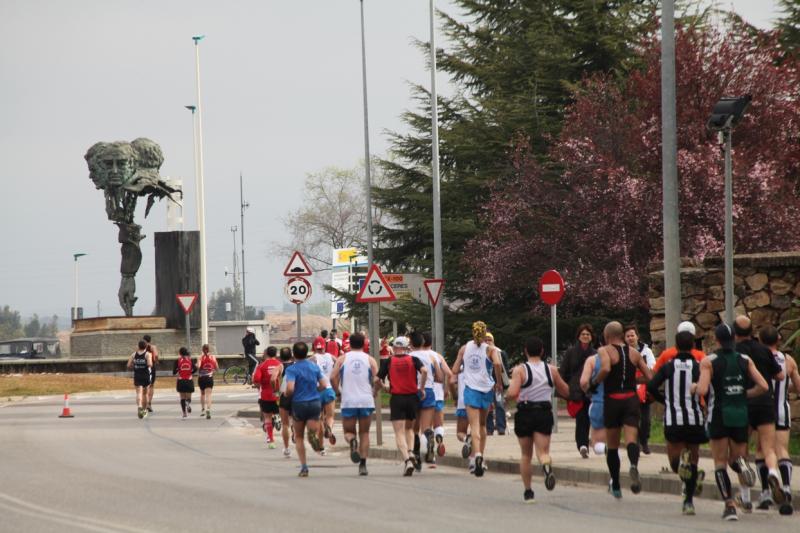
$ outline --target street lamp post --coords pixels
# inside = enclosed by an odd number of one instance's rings
[[[79,309],[78,286],[78,258],[88,255],[85,253],[73,253],[74,263],[74,305],[72,314],[72,318],[73,322],[79,318],[78,307]]]
[[[201,327],[201,345],[208,343],[208,316],[206,246],[205,233],[204,171],[202,125],[202,105],[200,83],[200,66],[199,43],[205,35],[192,36],[195,46],[196,96],[196,163],[197,175],[196,179],[197,187],[197,217],[200,245],[200,301]]]
[[[432,186],[433,208],[434,270],[434,278],[443,279],[440,191],[439,160],[438,120],[438,106],[436,84],[436,63],[434,7],[434,0],[430,0],[430,51],[431,73],[432,159]],[[434,338],[434,349],[442,355],[444,352],[444,298],[439,298],[434,310],[434,324],[431,325]]]

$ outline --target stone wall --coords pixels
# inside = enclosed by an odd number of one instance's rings
[[[738,255],[734,257],[734,289],[735,315],[747,314],[753,321],[755,329],[768,324],[776,326],[787,320],[800,317],[800,307],[792,302],[800,296],[800,252],[777,253]],[[681,272],[682,312],[681,319],[692,321],[697,329],[697,337],[701,339],[706,349],[715,347],[713,329],[724,317],[724,259],[719,257],[710,257],[700,262],[684,259]],[[651,317],[650,329],[654,345],[659,351],[666,344],[663,271],[652,272],[648,277],[650,313]],[[781,331],[786,338],[793,329]]]
[[[80,332],[71,334],[71,358],[78,358],[115,357],[129,356],[136,348],[138,341],[146,334],[150,335],[154,344],[158,347],[161,356],[173,356],[177,354],[180,347],[186,345],[186,337],[185,330],[163,329],[138,329],[136,330],[117,330]],[[191,330],[191,341],[190,352],[195,355],[200,353],[200,330]],[[216,353],[215,344],[215,332],[214,328],[209,328],[209,343],[212,353]]]

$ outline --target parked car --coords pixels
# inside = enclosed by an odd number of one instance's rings
[[[0,341],[0,359],[34,359],[57,358],[61,357],[61,352],[58,338],[40,337],[33,337],[31,338],[22,338]]]

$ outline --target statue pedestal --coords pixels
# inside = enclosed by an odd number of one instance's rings
[[[176,294],[197,293],[199,300],[200,285],[199,231],[173,231],[154,233],[156,293],[156,314],[165,318],[166,328],[185,329],[185,313],[176,300]],[[190,328],[200,328],[200,302],[198,301],[190,314]]]

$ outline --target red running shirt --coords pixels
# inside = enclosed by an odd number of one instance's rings
[[[400,395],[415,394],[418,392],[417,379],[417,367],[414,362],[419,360],[409,355],[395,356],[388,359],[389,365],[389,370],[388,375],[390,383],[390,390],[391,394],[402,394]]]
[[[213,356],[207,355],[203,355],[200,360],[199,367],[199,376],[213,376],[214,370],[218,369],[218,363]]]
[[[190,357],[185,357],[181,356],[176,362],[176,366],[177,370],[178,378],[184,380],[188,380],[192,379],[192,376],[195,369],[194,363]]]
[[[281,364],[279,360],[275,358],[268,358],[257,367],[253,376],[253,382],[260,385],[260,399],[266,401],[277,401],[278,397],[272,386],[271,380],[279,371]]]

